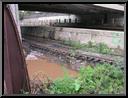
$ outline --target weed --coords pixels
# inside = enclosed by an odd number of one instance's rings
[[[124,86],[124,74],[122,70],[118,67],[113,66],[109,64],[105,63],[106,64],[98,64],[94,67],[90,66],[85,67],[81,67],[79,74],[79,76],[75,78],[69,77],[70,76],[66,76],[63,78],[58,79],[52,83],[55,85],[52,85],[49,89],[50,93],[55,94],[119,94],[123,92]]]
[[[79,49],[87,51],[99,53],[104,54],[112,54],[112,49],[108,47],[105,43],[94,43],[90,41],[86,44],[82,44],[78,41],[74,41],[68,40],[70,41],[64,41],[63,44],[67,45],[72,47],[73,50]]]

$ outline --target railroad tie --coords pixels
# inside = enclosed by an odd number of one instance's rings
[[[105,63],[105,60],[103,59],[102,58],[101,63]]]
[[[54,49],[53,52],[55,55],[58,55],[58,50]],[[52,50],[51,49],[51,51],[52,51]]]
[[[66,52],[63,51],[62,54],[64,57],[66,54]]]
[[[85,60],[87,58],[83,55],[82,55],[78,57],[78,59]]]
[[[108,61],[108,63],[112,65],[113,63],[113,61]]]
[[[99,62],[101,60],[98,58],[96,58],[92,61],[95,62]]]
[[[94,57],[88,57],[88,59],[89,61],[94,60]]]

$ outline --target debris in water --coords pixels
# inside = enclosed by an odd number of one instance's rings
[[[36,51],[31,51],[30,54],[27,55],[26,60],[37,60],[38,58],[38,56],[43,56],[43,54]]]

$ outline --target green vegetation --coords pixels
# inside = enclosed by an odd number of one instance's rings
[[[86,68],[82,68],[80,71],[80,76],[78,78],[79,81],[83,81],[81,83],[81,88],[79,92],[81,93],[92,94],[117,94],[122,93],[122,92],[124,88],[124,75],[123,71],[119,68],[111,65],[109,64],[97,64],[96,67],[93,67],[89,66]]]
[[[79,41],[70,41],[72,40],[66,41],[66,40],[62,43],[69,46],[72,46],[74,50],[75,49],[79,49],[83,47],[82,44],[81,45]]]
[[[54,81],[53,80],[53,85],[51,85],[48,89],[50,94],[119,94],[123,93],[124,87],[124,74],[122,70],[118,67],[113,66],[109,64],[98,64],[94,67],[90,66],[80,68],[79,76],[75,78],[69,77],[70,76],[66,76],[63,78],[58,79]]]
[[[114,65],[124,69],[125,67],[125,62],[123,57],[117,57],[113,59],[115,60],[113,61],[116,61]]]
[[[81,44],[81,43],[77,41],[73,41],[69,40],[70,41],[64,41],[63,44],[70,46],[74,49],[80,49],[85,51],[89,51],[98,53],[107,54],[111,54],[112,53],[112,49],[109,48],[106,44],[102,43],[94,43],[90,41],[86,44]]]
[[[69,50],[69,53],[73,56],[75,56],[77,52],[76,53],[76,49],[73,49]]]
[[[64,78],[60,78],[54,81],[54,84],[51,86],[50,86],[49,90],[50,94],[70,94],[75,93],[74,83],[73,85],[74,81],[74,79],[70,77],[66,76]]]

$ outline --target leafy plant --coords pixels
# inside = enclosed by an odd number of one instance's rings
[[[69,41],[65,40],[63,43],[63,44],[73,47],[73,49],[79,49],[83,47],[83,45],[79,42],[81,41],[75,41],[67,40]]]
[[[63,44],[71,46],[70,45],[70,41],[65,40],[64,39]]]
[[[73,56],[77,55],[76,54],[76,49],[72,49],[68,52]]]
[[[109,64],[98,64],[94,67],[90,66],[85,67],[81,67],[78,77],[74,78],[67,76],[63,78],[59,79],[57,79],[53,84],[55,85],[50,86],[49,91],[53,94],[119,94],[123,92],[124,86],[124,74],[122,70],[119,67],[113,66]]]
[[[105,44],[104,43],[100,43],[96,45],[97,51],[100,53],[107,54],[111,53],[111,49]]]
[[[49,88],[49,92],[53,94],[70,94],[75,93],[75,87],[73,83],[74,83],[74,79],[70,77],[63,77],[65,78],[60,78],[54,81],[54,85],[53,85]]]
[[[92,48],[93,46],[93,42],[89,41],[87,44],[88,49],[89,48]]]
[[[64,41],[63,44],[70,46],[74,49],[76,50],[77,49],[85,50],[88,51],[100,53],[105,54],[112,54],[112,49],[108,47],[105,43],[95,43],[90,41],[86,44],[82,44],[78,41],[74,41],[68,40],[70,41]]]
[[[91,94],[89,93],[96,94],[117,94],[122,92],[124,87],[124,75],[123,71],[119,68],[111,65],[109,64],[97,64],[96,67],[93,67],[89,66],[86,68],[82,68],[80,71],[80,73],[79,80],[83,82],[81,84],[82,86],[82,90],[81,88],[80,93]]]

